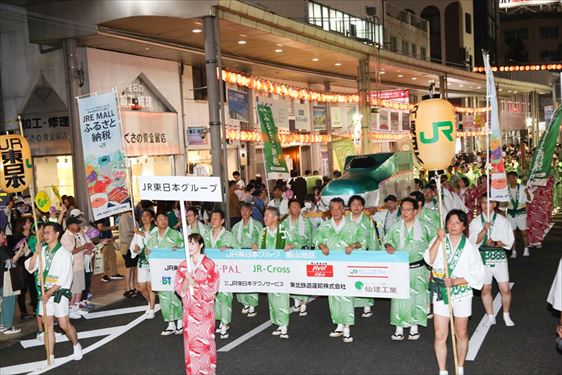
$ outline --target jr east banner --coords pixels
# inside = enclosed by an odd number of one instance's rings
[[[509,201],[509,194],[507,186],[507,180],[502,152],[501,137],[498,106],[495,83],[493,73],[489,61],[489,55],[483,51],[483,58],[486,72],[487,90],[488,101],[491,108],[489,120],[490,120],[489,129],[489,138],[490,148],[488,151],[490,155],[490,174],[491,182],[490,199],[501,202]]]
[[[121,129],[119,121],[116,92],[112,91],[102,94],[78,98],[80,125],[89,197],[95,221],[112,215],[131,210],[131,201],[129,191],[127,187],[124,154],[122,146]]]
[[[542,186],[546,186],[547,181],[552,167],[552,161],[562,122],[562,107],[558,107],[553,116],[546,130],[542,135],[532,157],[531,170],[528,181],[528,185]]]
[[[264,151],[264,158],[267,175],[267,179],[289,179],[289,172],[284,157],[283,150],[279,141],[278,132],[273,116],[271,107],[265,104],[257,104],[258,119],[260,124],[262,133],[265,135],[263,153]]]
[[[331,251],[327,257],[317,250],[260,250],[256,251],[239,249],[234,249],[222,251],[214,249],[205,249],[205,254],[215,262],[220,274],[220,292],[244,293],[251,292],[267,293],[276,292],[309,295],[337,295],[363,297],[396,298],[409,298],[409,268],[407,252],[397,252],[391,255],[385,252],[363,251],[346,255],[344,251]],[[172,290],[175,273],[179,265],[185,258],[184,252],[170,249],[153,249],[149,257],[152,286],[154,291]]]

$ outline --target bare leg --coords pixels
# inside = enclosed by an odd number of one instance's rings
[[[64,331],[69,340],[74,346],[78,343],[77,335],[76,331],[74,327],[70,322],[68,316],[64,316],[62,317],[58,317],[57,319],[59,323],[59,327]],[[53,337],[54,339],[54,335],[53,333]]]
[[[126,292],[127,292],[131,290],[130,286],[131,278],[131,268],[126,268],[125,277],[125,286]]]
[[[501,295],[502,305],[504,314],[505,313],[509,313],[510,311],[511,299],[511,293],[508,282],[503,282],[498,284]],[[490,300],[491,302],[491,298],[490,296]]]
[[[49,351],[50,355],[54,355],[55,340],[54,323],[54,316],[47,316],[48,337],[49,345]]]
[[[131,275],[130,278],[130,289],[136,289],[135,286],[135,282],[137,279],[137,267],[134,267],[130,268]]]
[[[456,339],[458,362],[458,367],[464,367],[464,363],[468,349],[469,340],[468,337],[468,317],[455,317],[454,320]]]
[[[156,296],[155,292],[153,292],[151,286],[151,282],[148,282],[146,283],[149,297],[149,304],[151,309],[154,309],[155,306]]]
[[[434,348],[436,357],[438,365],[440,371],[446,370],[447,358],[447,347],[446,343],[448,335],[449,325],[449,319],[450,318],[434,314],[434,333],[435,331]]]
[[[482,287],[481,294],[482,299],[485,310],[488,315],[493,315],[493,307],[492,290],[492,286],[491,284],[489,285],[485,285]]]

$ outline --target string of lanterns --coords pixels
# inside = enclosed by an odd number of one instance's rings
[[[562,70],[562,64],[559,63],[555,64],[540,64],[520,65],[498,66],[491,67],[492,71],[494,72],[498,71],[503,72],[526,71],[534,71],[557,70]],[[481,73],[485,72],[485,67],[474,67],[472,72],[477,72]]]
[[[292,86],[249,75],[245,75],[224,69],[222,75],[225,82],[269,94],[273,94],[298,100],[315,101],[321,103],[350,103],[355,104],[359,103],[359,95],[355,94],[337,93],[329,93],[302,88]],[[375,99],[370,100],[371,105],[389,109],[406,110],[412,110],[415,104],[402,103],[389,100]],[[488,108],[455,107],[455,111],[461,113],[480,113],[488,111]]]
[[[282,144],[301,143],[327,143],[331,141],[331,136],[324,134],[292,134],[278,133],[279,140]],[[267,137],[261,132],[256,130],[252,131],[233,129],[226,129],[226,138],[229,140],[236,140],[244,142],[263,142]]]

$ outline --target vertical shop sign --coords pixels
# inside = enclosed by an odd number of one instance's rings
[[[21,135],[0,135],[0,191],[10,193],[22,192],[27,189],[32,182],[32,162],[30,146],[26,139]]]
[[[283,150],[279,141],[277,128],[273,116],[272,110],[268,105],[262,104],[258,104],[257,107],[258,118],[261,128],[262,133],[265,135],[264,144],[264,157],[267,175],[267,179],[289,179],[289,173],[284,156]]]
[[[121,130],[118,114],[116,92],[112,91],[98,95],[78,98],[80,125],[89,197],[92,208],[94,219],[97,220],[132,209],[131,204],[130,193],[127,187],[126,178],[126,173]]]

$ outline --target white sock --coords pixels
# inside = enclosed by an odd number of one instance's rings
[[[495,318],[493,314],[488,314],[488,321],[492,321],[496,319]]]
[[[448,371],[446,370],[440,370],[439,373],[439,375],[448,375]]]
[[[254,313],[255,312],[255,308],[253,306],[249,306],[248,308],[248,312],[250,313]]]
[[[182,320],[177,320],[176,327],[177,330],[179,330],[183,328],[183,324]]]
[[[458,375],[464,375],[464,367],[458,367]]]
[[[504,312],[503,314],[503,318],[506,325],[507,326],[514,326],[515,324],[510,317],[510,314]]]
[[[350,336],[350,328],[347,324],[345,327],[344,325],[343,333],[344,331],[344,336]]]
[[[364,313],[370,313],[371,311],[371,307],[369,306],[365,306],[364,309]]]
[[[410,327],[410,334],[413,335],[417,334],[418,332],[418,326],[416,325],[414,325]]]
[[[167,330],[174,330],[176,329],[175,324],[175,322],[173,321],[171,321],[168,323]]]
[[[344,327],[344,325],[342,324],[338,324],[336,328],[336,331],[343,331]]]
[[[286,334],[287,332],[287,328],[288,330],[287,326],[280,326],[279,329],[280,329],[282,334]]]
[[[396,335],[403,335],[403,327],[396,327],[395,334]]]

